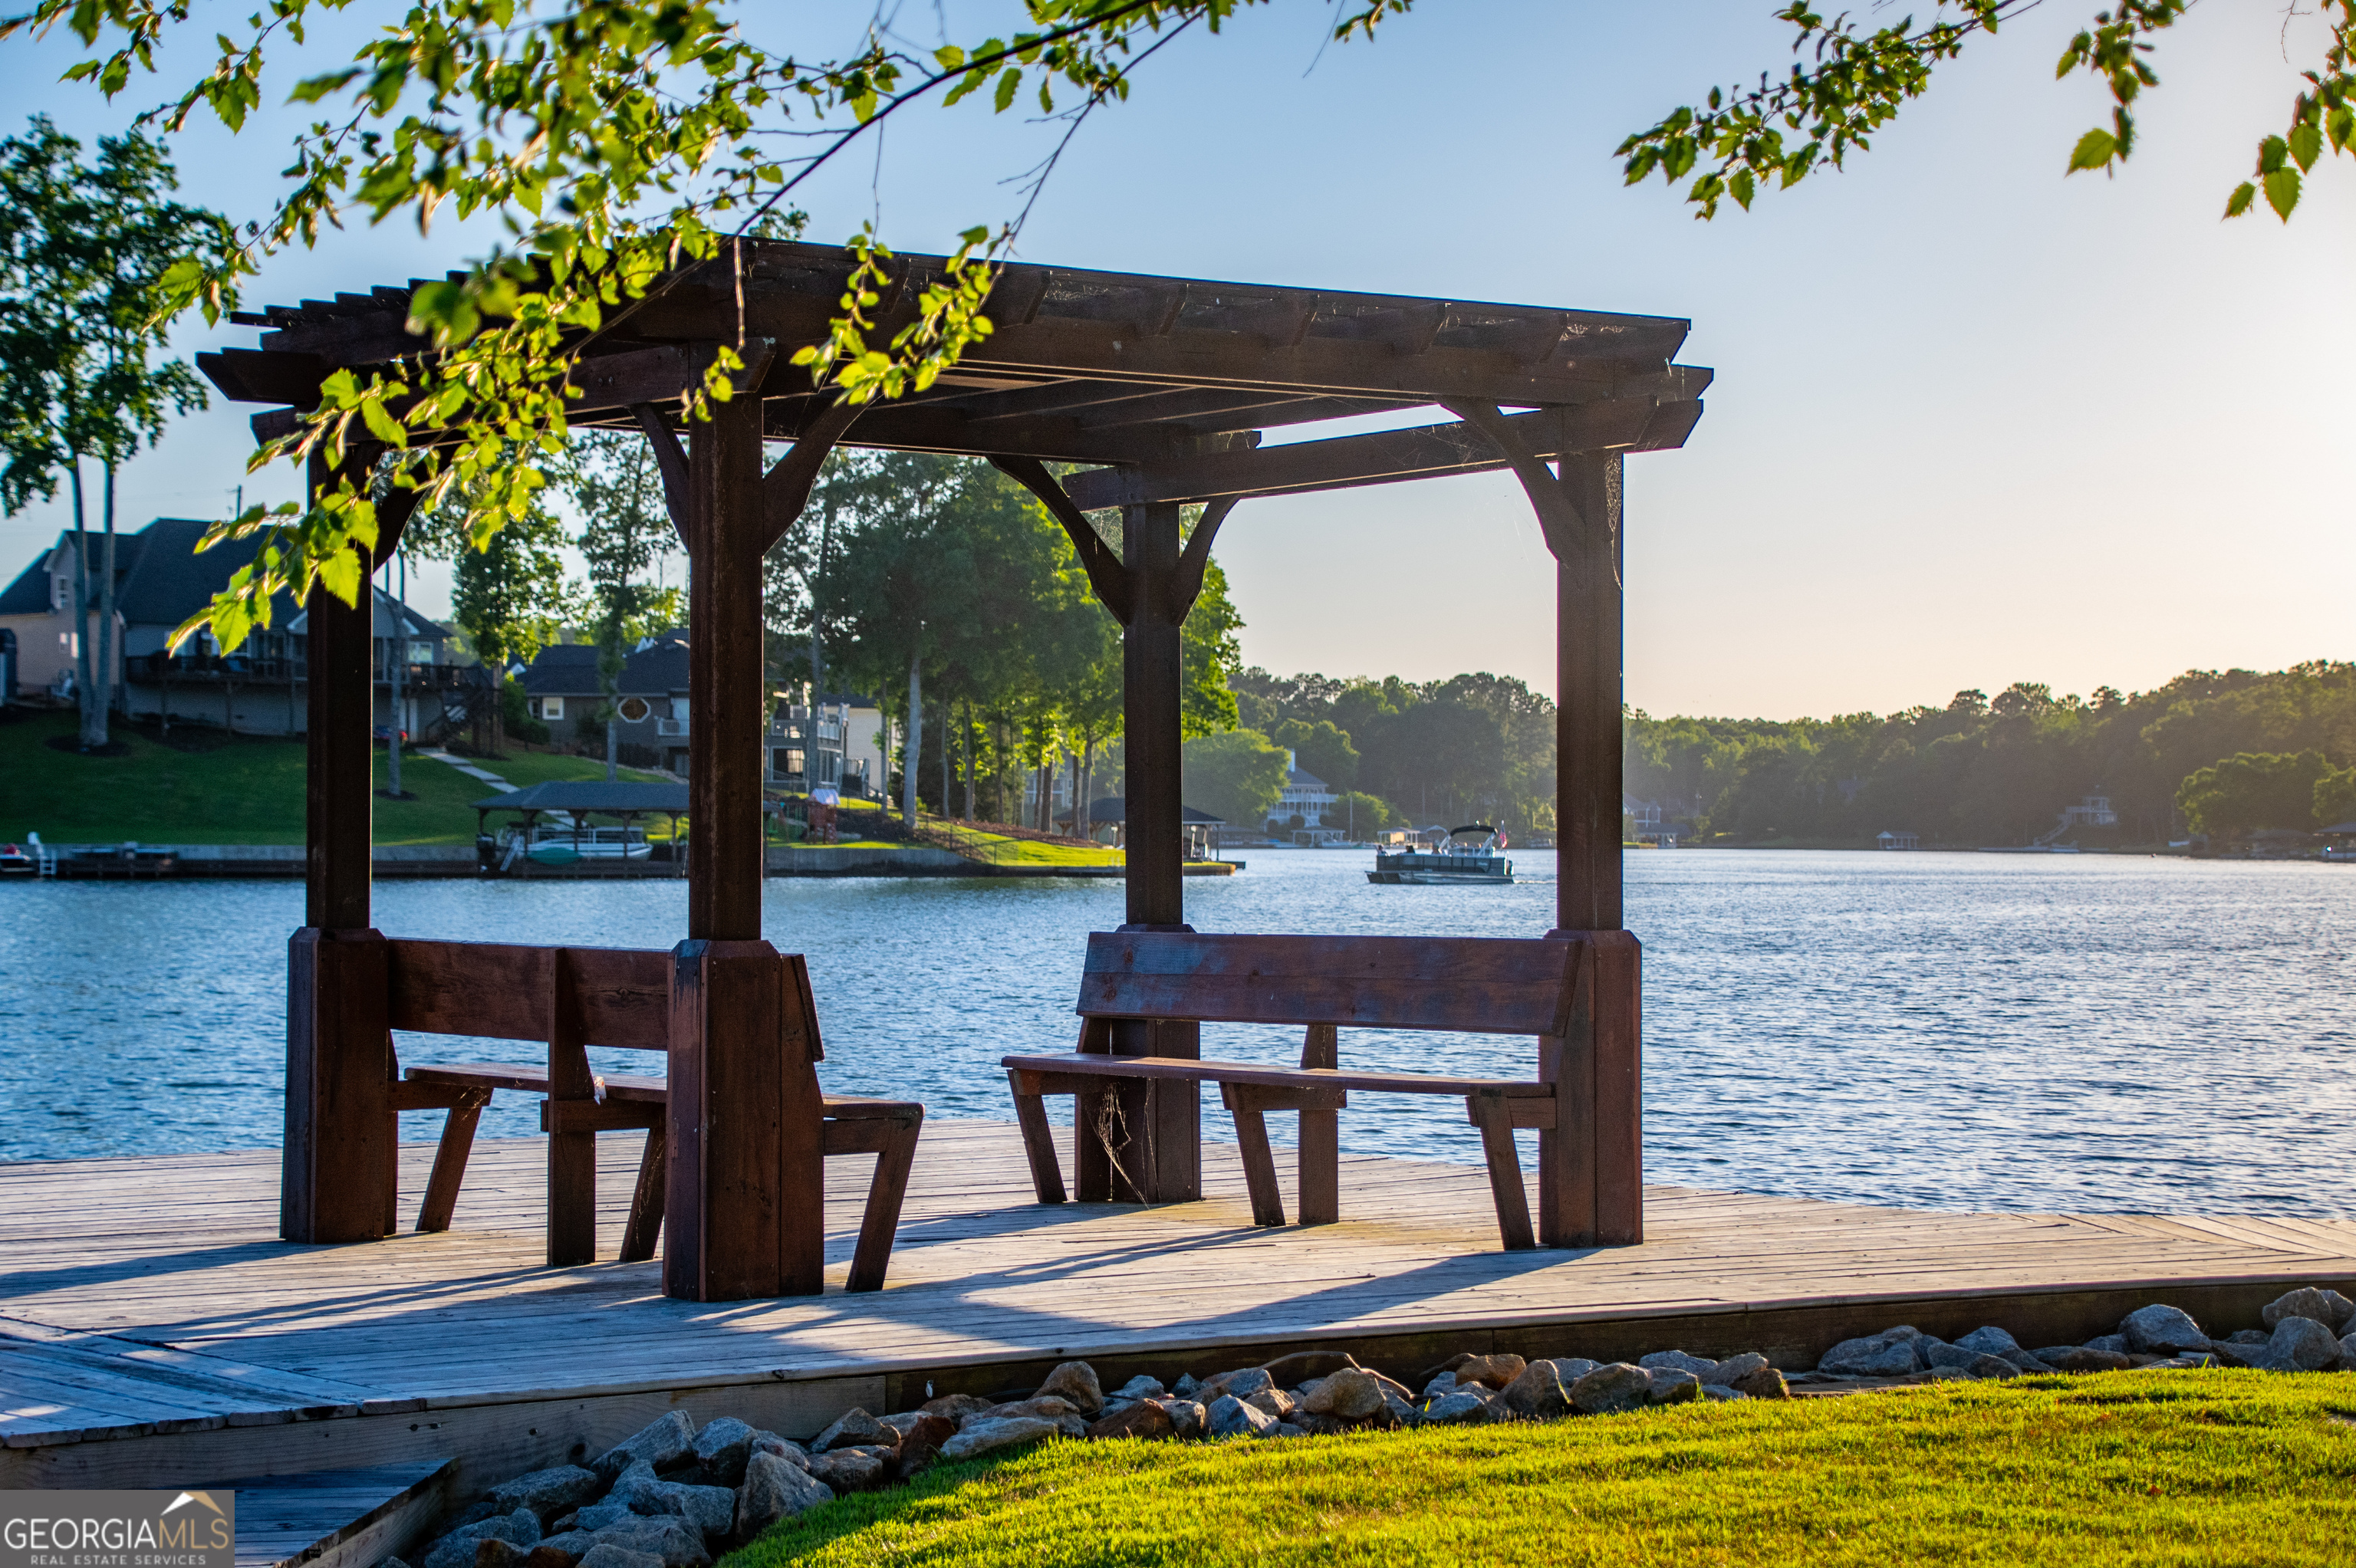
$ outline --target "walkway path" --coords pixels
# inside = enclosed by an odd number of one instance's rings
[[[500,776],[484,770],[445,751],[421,751],[419,754],[450,766],[466,774],[490,784],[503,793],[513,793],[519,788]]]

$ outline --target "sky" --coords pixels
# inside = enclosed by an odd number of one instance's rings
[[[1321,47],[1331,6],[1278,0],[1211,36],[1183,37],[1142,68],[1130,100],[1090,118],[1035,200],[1018,258],[1058,265],[1676,316],[1693,323],[1679,359],[1716,370],[1704,417],[1685,448],[1628,462],[1626,697],[1647,711],[1785,718],[1941,704],[1962,688],[2148,688],[2184,670],[2350,657],[2356,464],[2343,368],[2356,357],[2356,163],[2326,158],[2294,220],[2218,219],[2262,134],[2280,129],[2319,31],[2254,0],[2211,0],[2165,39],[2123,175],[2062,176],[2070,146],[2108,112],[2095,82],[2054,80],[2054,61],[2095,0],[2051,0],[1972,48],[1849,168],[1702,224],[1663,186],[1623,187],[1613,146],[1675,107],[1790,59],[1772,0],[1677,0],[1635,7],[1571,0],[1423,0],[1373,42]],[[1275,671],[1430,679],[1484,669],[1553,689],[1552,567],[1518,486],[1493,475],[1244,503],[1226,523],[1218,551],[1241,613],[1245,659]],[[1057,129],[973,101],[950,110],[921,104],[797,193],[817,240],[843,239],[872,217],[900,249],[945,250],[962,228],[1010,219]],[[214,402],[123,473],[121,518],[221,515],[242,483],[249,501],[294,496],[292,470],[245,475],[247,409]],[[391,223],[272,260],[247,303],[290,301],[439,272],[485,250],[488,226]],[[201,120],[175,142],[187,197],[247,218],[263,211],[299,116],[273,109],[235,137]],[[74,55],[55,42],[0,44],[0,100],[86,138],[121,129],[129,105],[55,79]],[[746,13],[755,41],[809,58],[852,47],[873,7],[812,1]],[[885,3],[881,15],[911,45],[983,37],[1005,22],[1003,5]],[[68,517],[56,503],[0,521],[0,570],[13,575]],[[187,322],[177,349],[252,344],[252,331]],[[446,606],[446,577],[425,573],[421,607]]]

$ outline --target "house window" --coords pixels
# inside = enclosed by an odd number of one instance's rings
[[[776,754],[780,764],[779,771],[781,774],[792,776],[803,775],[805,765],[805,754],[803,749],[797,747],[779,750]]]
[[[562,720],[564,713],[564,699],[561,697],[546,697],[539,700],[539,717],[544,720]]]

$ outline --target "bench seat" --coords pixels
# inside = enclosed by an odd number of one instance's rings
[[[1581,955],[1580,944],[1557,940],[1202,934],[1183,930],[1092,933],[1076,1009],[1084,1021],[1076,1052],[1002,1057],[1037,1193],[1044,1203],[1066,1200],[1061,1171],[1043,1096],[1073,1094],[1082,1198],[1155,1197],[1154,1137],[1196,1123],[1197,1098],[1164,1099],[1177,1085],[1215,1082],[1235,1125],[1255,1224],[1279,1227],[1286,1222],[1264,1117],[1272,1112],[1298,1114],[1301,1223],[1338,1221],[1338,1115],[1353,1093],[1461,1096],[1480,1136],[1503,1245],[1512,1251],[1537,1245],[1515,1140],[1517,1128],[1540,1133],[1542,1179],[1564,1165],[1560,1072]],[[1338,1030],[1343,1027],[1533,1035],[1539,1043],[1535,1072],[1521,1078],[1343,1069],[1338,1061]],[[1205,1022],[1304,1026],[1300,1067],[1202,1059],[1198,1031]]]

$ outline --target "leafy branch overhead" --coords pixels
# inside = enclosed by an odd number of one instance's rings
[[[499,218],[509,241],[457,279],[416,290],[409,325],[418,348],[384,374],[332,379],[302,430],[253,459],[323,457],[338,477],[310,509],[252,510],[216,530],[214,539],[266,535],[262,551],[205,615],[228,646],[268,620],[274,593],[305,594],[316,581],[354,603],[380,534],[365,456],[381,449],[424,449],[390,482],[466,497],[476,546],[529,512],[565,441],[571,368],[585,347],[688,278],[727,282],[744,262],[740,238],[797,232],[804,219],[786,200],[801,182],[890,115],[932,94],[954,101],[990,83],[989,102],[1003,112],[1027,85],[1044,112],[1072,114],[1127,95],[1130,69],[1158,43],[1197,23],[1215,32],[1248,0],[1026,0],[1027,30],[918,58],[875,34],[845,58],[809,63],[753,43],[717,0],[587,0],[535,15],[530,0],[421,0],[348,57],[299,77],[290,97],[322,112],[296,140],[280,196],[226,259],[187,258],[166,274],[167,310],[201,309],[209,322],[237,305],[241,285],[273,252],[316,244],[327,229],[408,215],[423,229],[440,210]],[[939,276],[922,283],[912,319],[885,335],[873,312],[905,278],[889,251],[861,237],[852,284],[829,338],[799,356],[818,384],[856,402],[920,389],[989,329],[980,311],[1012,225],[969,230]],[[210,69],[144,117],[175,130],[201,110],[237,132],[262,105],[271,66],[312,66],[309,29],[351,8],[348,0],[273,0],[239,28],[217,34]],[[40,0],[0,34],[70,32],[87,51],[66,73],[112,96],[126,91],[191,18],[187,0]],[[1337,37],[1364,36],[1412,0],[1349,0],[1333,24]],[[741,357],[723,348],[689,404],[691,418],[730,396]]]
[[[1703,109],[1685,106],[1621,144],[1627,183],[1634,185],[1655,174],[1672,185],[1693,176],[1685,197],[1703,219],[1715,217],[1724,198],[1748,208],[1762,187],[1787,188],[1824,167],[1841,168],[1848,153],[1869,149],[1870,136],[1929,88],[1934,67],[1957,56],[1974,35],[1996,35],[2002,22],[2029,8],[2038,0],[1942,0],[1930,22],[1918,27],[1912,17],[1868,31],[1846,13],[1828,18],[1800,2],[1775,14],[1796,29],[1794,67],[1781,79],[1763,73],[1755,88],[1710,91]],[[2248,212],[2259,193],[2286,222],[2325,146],[2344,154],[2356,140],[2355,0],[2322,0],[2319,13],[2329,38],[2294,101],[2286,130],[2260,140],[2254,179],[2237,187],[2226,202],[2226,218]],[[2135,148],[2135,108],[2145,89],[2158,86],[2152,37],[2183,19],[2192,0],[2124,0],[2071,39],[2056,68],[2057,80],[2083,71],[2102,80],[2114,101],[2110,125],[2087,130],[2071,151],[2066,172],[2115,169]]]

